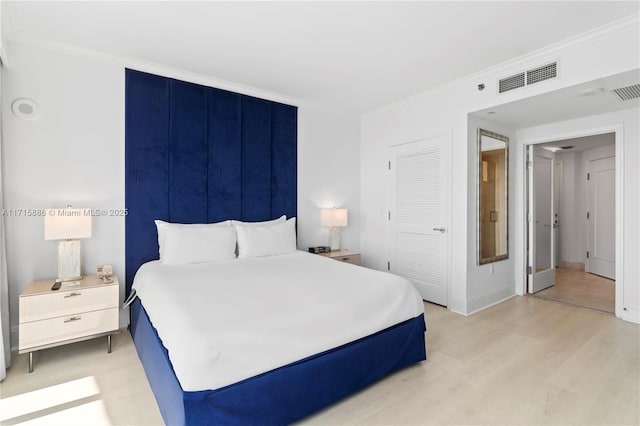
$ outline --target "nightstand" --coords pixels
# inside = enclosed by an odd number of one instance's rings
[[[327,253],[320,253],[319,255],[331,258],[337,260],[356,265],[360,266],[361,261],[361,257],[360,253],[354,252],[347,250],[340,250],[336,251],[332,251]]]
[[[33,352],[61,345],[99,337],[107,336],[107,351],[111,353],[111,335],[119,329],[119,282],[115,276],[110,284],[95,276],[85,276],[81,281],[64,282],[58,291],[51,290],[54,280],[37,281],[30,283],[19,297],[19,353],[29,353],[29,372],[33,372]]]

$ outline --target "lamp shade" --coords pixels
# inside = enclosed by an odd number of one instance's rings
[[[77,209],[65,208],[63,209],[49,209],[45,217],[44,228],[44,236],[45,240],[60,240],[71,239],[90,238],[92,230],[91,214],[89,209]]]
[[[321,209],[321,222],[322,226],[335,227],[344,227],[348,225],[348,209],[325,208],[327,209]]]

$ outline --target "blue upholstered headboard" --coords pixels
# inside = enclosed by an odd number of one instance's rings
[[[127,69],[126,73],[125,118],[125,202],[128,213],[126,220],[126,291],[128,295],[136,271],[145,262],[159,258],[155,219],[184,223],[204,223],[232,219],[252,221],[273,219],[285,214],[289,217],[296,216],[297,202],[297,107],[291,106],[213,88]]]

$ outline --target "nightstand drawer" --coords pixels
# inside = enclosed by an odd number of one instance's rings
[[[118,330],[118,308],[112,308],[97,311],[74,314],[43,320],[23,323],[19,324],[19,348],[21,351],[29,348],[41,346],[87,336]]]
[[[361,265],[361,257],[360,253],[354,252],[347,250],[336,250],[338,251],[333,251],[326,253],[321,253],[318,255],[351,264],[359,266]]]
[[[115,308],[118,306],[119,286],[115,285],[106,286],[91,288],[83,288],[63,290],[51,293],[20,297],[19,302],[20,322],[22,323],[63,316],[81,312],[95,311],[110,308]]]
[[[357,265],[359,266],[361,262],[360,261],[360,255],[358,254],[354,254],[350,255],[345,255],[341,256],[333,257],[333,259],[352,264]]]

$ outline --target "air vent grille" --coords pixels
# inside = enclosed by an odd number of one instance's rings
[[[558,63],[554,62],[528,71],[526,72],[527,78],[526,84],[529,85],[557,77],[557,64]]]
[[[530,85],[555,78],[558,76],[558,63],[556,62],[547,64],[498,80],[498,92],[499,94]]]
[[[636,84],[628,86],[612,90],[612,92],[616,94],[623,101],[635,99],[640,98],[640,84]]]
[[[508,77],[499,80],[499,93],[503,93],[512,90],[525,86],[525,72]]]

